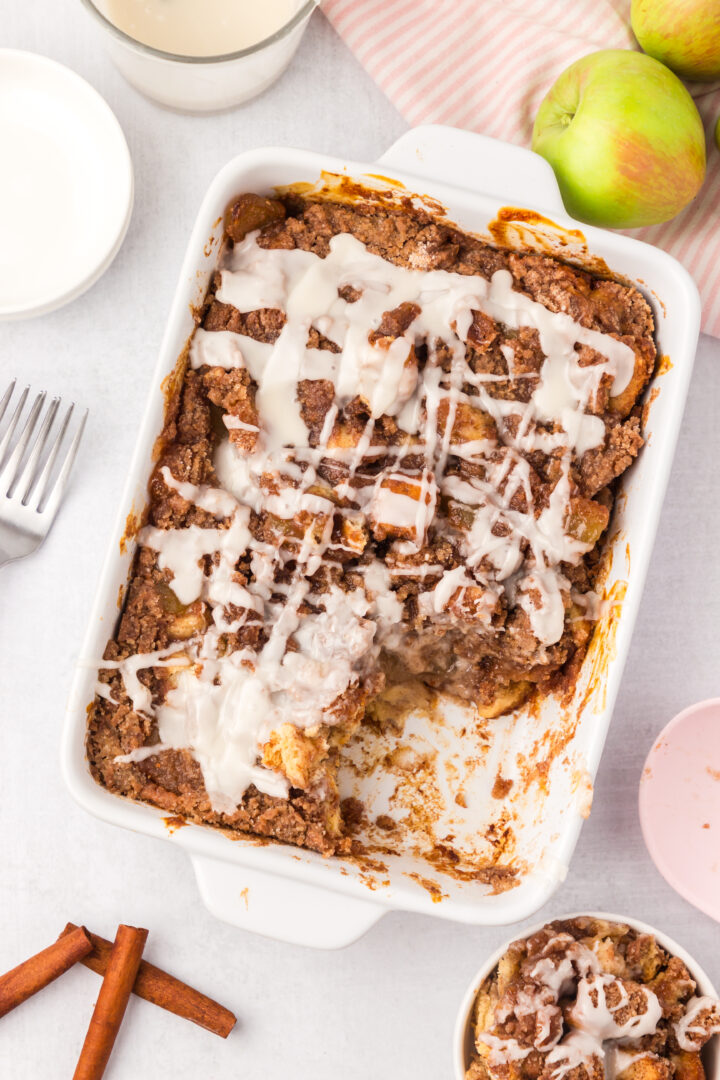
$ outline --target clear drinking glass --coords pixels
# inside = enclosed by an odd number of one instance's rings
[[[273,34],[251,46],[225,55],[194,57],[171,54],[137,41],[112,23],[94,0],[81,0],[104,34],[107,51],[118,69],[128,81],[145,95],[166,106],[189,112],[216,111],[240,104],[261,93],[281,75],[294,55],[310,17],[320,0],[299,0],[298,9],[290,19]]]

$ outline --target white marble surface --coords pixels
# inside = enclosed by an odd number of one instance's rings
[[[48,544],[31,560],[0,571],[0,971],[50,942],[69,918],[111,937],[119,919],[151,928],[149,956],[227,1003],[240,1019],[226,1043],[134,999],[106,1076],[114,1080],[211,1079],[314,1080],[412,1077],[427,1080],[450,1076],[450,1036],[460,997],[481,960],[509,934],[502,929],[474,929],[424,917],[390,914],[359,943],[339,953],[310,952],[242,933],[214,920],[200,904],[190,864],[179,850],[92,820],[71,802],[58,772],[58,740],[70,678],[190,225],[208,181],[228,157],[245,148],[276,142],[372,160],[406,127],[320,17],[315,18],[291,71],[259,101],[225,115],[195,119],[162,111],[129,89],[104,58],[78,2],[4,0],[0,44],[42,52],[67,63],[100,90],[117,114],[128,138],[136,170],[137,200],[127,241],[110,271],[81,301],[33,322],[0,325],[0,385],[13,373],[53,392],[74,395],[90,407],[90,422],[70,496]],[[643,759],[654,735],[680,707],[718,692],[720,597],[716,463],[720,456],[720,343],[703,339],[634,644],[597,784],[595,809],[582,834],[569,877],[543,915],[596,908],[633,914],[663,928],[698,956],[720,984],[719,927],[673,893],[650,864],[640,833],[635,799]],[[80,967],[0,1022],[0,1074],[18,1080],[44,1080],[71,1075],[98,987],[97,977]]]

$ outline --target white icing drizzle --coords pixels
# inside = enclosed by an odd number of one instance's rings
[[[169,648],[151,653],[143,653],[133,654],[121,661],[103,660],[97,665],[102,669],[117,670],[122,678],[125,689],[135,712],[152,713],[152,693],[138,678],[139,671],[157,667],[183,667],[188,666],[187,658],[179,654],[183,651],[181,645],[175,644]]]
[[[598,1040],[632,1038],[639,1038],[655,1032],[662,1013],[662,1008],[656,994],[646,986],[637,990],[646,997],[646,1009],[641,1013],[632,1013],[622,1024],[616,1020],[616,1014],[630,1004],[630,996],[623,982],[609,973],[602,973],[580,980],[577,987],[576,1000],[569,1015],[573,1025]],[[614,1006],[608,1006],[606,992],[611,986],[619,990],[619,1000]]]
[[[603,442],[604,422],[586,411],[605,375],[617,395],[628,385],[634,368],[634,351],[617,339],[586,327],[514,290],[510,273],[500,269],[491,278],[399,267],[375,255],[350,233],[333,236],[325,259],[301,250],[263,249],[254,232],[232,248],[216,298],[244,313],[266,308],[284,312],[284,325],[271,345],[234,332],[196,329],[188,356],[192,368],[246,369],[256,386],[257,426],[227,412],[222,418],[228,431],[256,434],[253,452],[241,452],[230,439],[219,443],[215,458],[217,488],[176,481],[166,466],[160,473],[168,487],[218,520],[215,528],[142,529],[138,541],[154,550],[181,604],[201,602],[209,624],[204,633],[161,653],[130,657],[116,665],[134,708],[157,718],[160,742],[117,760],[140,760],[164,748],[188,748],[199,762],[214,809],[231,812],[251,783],[266,794],[286,794],[287,779],[258,763],[264,743],[287,721],[312,733],[333,722],[329,707],[370,669],[383,637],[403,618],[403,606],[391,588],[408,576],[437,579],[419,598],[419,614],[432,619],[471,601],[475,621],[489,623],[503,591],[526,611],[538,643],[549,646],[562,636],[569,584],[557,568],[561,560],[575,565],[590,547],[566,535],[571,460]],[[515,350],[503,345],[508,376],[474,373],[464,358],[475,312],[484,313],[512,330],[536,329],[545,358],[540,374],[515,373]],[[358,565],[363,587],[312,594],[309,579],[334,552],[362,552],[364,527],[392,538],[385,566],[378,559]],[[425,547],[442,499],[459,500],[473,517],[470,526],[455,538],[466,565],[449,571],[433,563],[402,562]],[[315,446],[301,412],[297,383],[319,378],[333,383],[335,397]],[[526,452],[562,450],[562,471],[546,506],[535,512]],[[155,708],[136,672],[167,663],[181,650],[185,658],[163,703]],[[271,545],[252,538],[250,512],[266,512],[295,526],[293,537]],[[360,437],[348,444],[336,437],[344,406],[359,395],[365,399],[370,417]],[[224,637],[259,619],[270,635],[263,647],[225,652]],[[527,403],[492,397],[487,384],[509,378],[534,380]],[[409,438],[394,447],[373,439],[381,416],[393,417]],[[378,335],[384,313],[409,304],[406,329],[396,337]],[[321,461],[337,462],[343,473],[333,488],[317,474]],[[467,480],[445,470],[455,459],[483,467]],[[313,328],[339,347],[339,352],[306,347]],[[391,464],[370,478],[360,471],[370,459],[388,457]],[[582,368],[575,346],[595,349],[601,361]],[[235,568],[243,555],[249,556],[250,581],[240,580]],[[339,295],[345,285],[360,292],[352,304]],[[403,467],[409,455],[424,460],[423,469]],[[422,344],[428,357],[420,371],[416,350]],[[480,424],[462,435],[467,414]],[[440,343],[450,359],[444,370]]]
[[[531,969],[530,976],[533,980],[552,990],[555,995],[556,1000],[572,991],[578,978],[584,978],[600,972],[600,965],[598,959],[591,950],[568,934],[560,933],[551,938],[545,946],[540,957]],[[558,953],[558,947],[562,947],[562,952]]]
[[[552,989],[542,986],[536,989],[520,988],[515,992],[513,1004],[499,1005],[495,1010],[495,1022],[504,1023],[512,1014],[519,1020],[531,1017],[535,1020],[535,1036],[533,1040],[533,1046],[538,1049],[547,1050],[558,1042],[562,1034],[562,1015],[557,1003],[557,996]],[[554,1021],[557,1029],[554,1035],[552,1030]]]
[[[451,600],[456,597],[461,604],[467,588],[476,585],[474,578],[469,575],[464,565],[450,570],[444,571],[440,579],[434,587],[422,593],[417,600],[420,612],[427,615],[438,614],[447,608]],[[489,607],[489,616],[497,594],[493,594]]]
[[[229,529],[207,529],[194,525],[179,529],[164,530],[148,526],[141,530],[138,537],[139,543],[158,552],[158,565],[161,570],[170,570],[173,576],[172,588],[181,603],[188,606],[202,594],[205,575],[200,559],[218,552],[230,574],[238,553],[245,550],[250,537],[247,525],[249,510],[239,506]],[[243,589],[237,598],[245,600],[246,593]],[[224,602],[231,602],[228,595]]]
[[[228,492],[220,488],[215,488],[207,486],[199,486],[186,482],[180,482],[175,479],[170,470],[166,466],[161,468],[160,472],[166,486],[174,490],[187,501],[194,504],[199,508],[220,518],[233,515],[238,506],[237,500]]]
[[[404,609],[402,603],[391,589],[392,579],[390,573],[384,563],[378,559],[374,559],[364,569],[365,591],[371,602],[368,614],[375,619],[379,631],[384,631],[389,626],[399,623],[402,619]]]
[[[390,472],[373,490],[373,495],[367,507],[367,513],[370,520],[377,526],[387,523],[393,528],[407,532],[416,550],[424,546],[430,525],[434,517],[437,498],[437,489],[433,475],[427,469],[418,478]]]
[[[690,1052],[697,1051],[712,1034],[720,1034],[720,1002],[708,996],[695,996],[688,1001],[684,1015],[673,1025],[678,1044],[682,1050]],[[704,1013],[712,1022],[706,1026],[698,1024],[698,1020]]]
[[[605,1055],[602,1045],[594,1037],[583,1031],[578,1030],[572,1032],[550,1051],[545,1060],[550,1067],[549,1074],[552,1080],[560,1080],[575,1068],[588,1065],[594,1057],[598,1058],[601,1065]]]

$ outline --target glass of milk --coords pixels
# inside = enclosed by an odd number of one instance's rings
[[[127,80],[147,96],[166,106],[190,112],[216,111],[237,105],[259,94],[280,76],[294,55],[308,21],[319,0],[81,0],[104,32],[110,57]]]

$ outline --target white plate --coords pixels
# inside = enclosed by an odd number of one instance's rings
[[[71,70],[42,55],[0,48],[0,286],[0,320],[44,314],[78,297],[102,275],[118,252],[130,221],[133,199],[133,171],[128,147],[117,119],[97,91]]]

